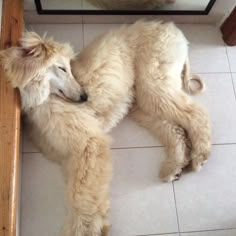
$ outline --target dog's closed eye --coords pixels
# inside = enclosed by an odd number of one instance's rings
[[[67,72],[65,68],[59,66],[58,68],[66,73]]]

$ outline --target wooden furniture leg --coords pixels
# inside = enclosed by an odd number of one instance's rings
[[[20,99],[18,91],[11,88],[7,81],[2,68],[0,68],[0,236],[16,236],[16,219],[17,213],[18,191],[18,180],[19,158],[20,122]],[[21,36],[23,28],[23,0],[3,0],[2,13],[2,21],[0,47],[3,49],[17,44],[18,40]]]
[[[233,11],[232,11],[230,15],[224,22],[221,27],[221,31],[223,35],[223,39],[227,45],[231,46],[235,46],[236,44],[236,6]]]

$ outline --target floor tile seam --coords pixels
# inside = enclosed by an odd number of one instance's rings
[[[164,146],[158,145],[156,146],[145,146],[129,147],[115,147],[110,149],[113,150],[121,150],[132,149],[130,150],[135,149],[151,149],[164,148]],[[225,146],[236,145],[236,143],[213,143],[212,146]],[[22,154],[41,154],[41,152],[37,151],[22,151]]]
[[[176,218],[177,220],[178,232],[180,236],[180,227],[179,218],[178,209],[176,195],[175,190],[175,186],[173,181],[172,183],[172,187],[174,198],[175,206]]]
[[[230,71],[232,84],[235,98],[236,101],[236,90],[234,82],[233,75],[234,72],[232,72],[232,69],[229,57],[227,46],[228,45],[224,44],[227,57],[227,59]]]

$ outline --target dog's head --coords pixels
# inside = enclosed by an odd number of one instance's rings
[[[82,90],[80,86],[76,81],[71,72],[70,60],[73,58],[74,54],[72,48],[67,44],[61,44],[49,39],[42,38],[34,32],[26,32],[20,41],[20,46],[7,49],[0,52],[0,59],[7,76],[13,87],[19,88],[22,100],[22,106],[25,110],[41,104],[46,101],[51,94],[54,94],[66,100],[76,102],[83,102],[87,100],[87,97]]]

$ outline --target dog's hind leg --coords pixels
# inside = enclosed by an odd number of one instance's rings
[[[167,157],[162,164],[160,171],[160,178],[168,182],[178,179],[184,167],[188,166],[190,159],[190,155],[189,157],[191,145],[189,141],[183,128],[173,123],[171,123],[166,120],[160,120],[156,118],[150,117],[152,116],[146,114],[138,108],[133,111],[130,115],[134,120],[144,127],[148,129],[156,136],[157,136],[160,141],[165,147]]]
[[[64,163],[67,188],[68,216],[64,231],[64,236],[101,236],[108,235],[108,231],[109,227],[108,222],[108,214],[110,201],[109,200],[109,185],[111,178],[111,169],[112,169],[108,143],[106,138],[98,137],[90,137],[87,141],[83,151],[74,156],[72,156]],[[81,146],[83,144],[77,144]]]
[[[187,133],[192,145],[191,156],[192,166],[194,170],[200,170],[202,165],[207,161],[210,153],[211,145],[211,136],[210,123],[209,118],[207,113],[203,107],[194,102],[181,90],[176,89],[175,87],[171,87],[171,83],[165,84],[165,80],[161,83],[156,85],[152,83],[147,83],[143,86],[136,86],[136,100],[139,107],[145,112],[149,115],[153,116],[154,115],[159,119],[166,120],[171,123],[174,123],[181,126]]]

